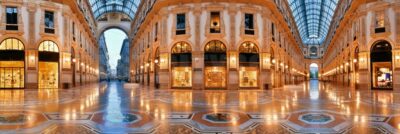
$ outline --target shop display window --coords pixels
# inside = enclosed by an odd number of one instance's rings
[[[187,87],[191,87],[192,85],[192,71],[191,67],[174,67],[172,70],[172,86],[175,87],[183,87],[183,88]]]
[[[0,61],[0,88],[24,88],[24,62],[22,61]]]
[[[39,82],[39,88],[58,88],[58,63],[56,62],[39,62]]]
[[[222,88],[226,87],[226,67],[205,67],[205,86],[209,88]]]
[[[377,63],[373,63],[373,73],[372,71],[373,79],[373,87],[376,88],[393,88],[392,79],[392,74],[391,63],[389,62],[381,62]]]
[[[258,67],[240,67],[239,83],[240,87],[258,87]]]

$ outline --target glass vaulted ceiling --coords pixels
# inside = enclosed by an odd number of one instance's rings
[[[91,5],[94,16],[97,19],[102,15],[106,13],[113,12],[119,12],[124,13],[130,17],[132,19],[134,18],[139,5],[141,1],[142,0],[89,0],[89,1]]]
[[[289,4],[296,22],[299,32],[303,42],[303,44],[308,45],[319,45],[323,43],[327,35],[331,21],[337,6],[338,0],[287,0]]]

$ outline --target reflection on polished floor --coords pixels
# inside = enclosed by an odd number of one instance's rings
[[[124,88],[123,83],[117,82],[104,83],[66,90],[47,89],[35,90],[0,90],[0,133],[77,133],[81,134],[88,133],[169,133],[173,134],[180,133],[214,133],[218,132],[237,133],[358,133],[400,133],[400,127],[400,93],[391,91],[381,91],[355,90],[350,88],[337,86],[332,83],[323,83],[315,80],[298,85],[293,85],[271,90],[241,90],[237,91],[225,90],[160,90],[148,89],[144,87],[133,89]]]

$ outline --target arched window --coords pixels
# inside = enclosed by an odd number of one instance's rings
[[[14,38],[9,38],[4,40],[3,40],[0,45],[0,50],[24,50],[24,46],[22,42],[18,39]]]
[[[190,45],[186,42],[179,42],[175,44],[174,45],[172,49],[172,53],[176,54],[181,53],[191,53],[192,50]]]
[[[251,42],[243,42],[239,47],[239,74],[239,86],[242,88],[257,88],[259,85],[258,72],[259,74],[259,50],[255,43]]]
[[[239,48],[239,52],[242,53],[256,53],[258,54],[259,52],[258,47],[254,44],[256,43],[250,42],[245,42],[241,44]]]
[[[46,40],[48,41],[43,41],[39,46],[39,51],[46,52],[59,52],[59,51],[58,47],[56,43],[52,41],[50,41]]]
[[[191,66],[192,62],[192,55],[191,53],[192,49],[190,45],[186,42],[177,42],[172,48],[171,60],[172,72],[172,87],[175,88],[190,88],[192,85],[192,70]]]
[[[208,88],[217,89],[222,88],[226,88],[226,59],[226,47],[224,43],[220,41],[216,40],[214,40],[207,43],[204,49],[204,63],[205,69],[204,67],[205,87]]]
[[[226,51],[226,47],[223,42],[217,40],[213,40],[213,41],[208,42],[205,47],[205,52],[208,53],[225,53]]]

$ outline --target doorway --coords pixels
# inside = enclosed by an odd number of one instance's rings
[[[392,48],[389,42],[385,41],[381,40],[383,41],[377,41],[373,46],[371,50],[371,56],[370,54],[371,60],[371,83],[372,89],[393,89],[393,83],[392,56]]]

